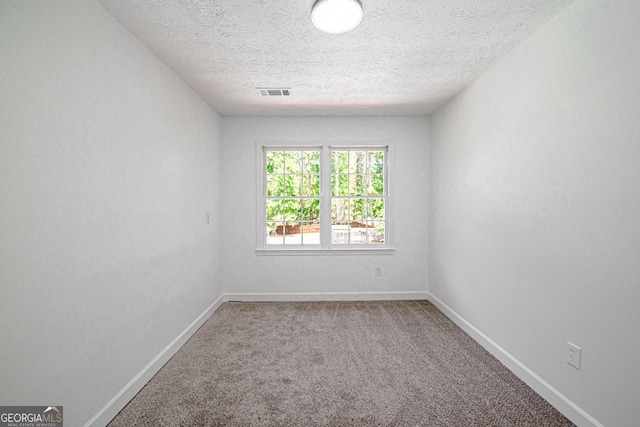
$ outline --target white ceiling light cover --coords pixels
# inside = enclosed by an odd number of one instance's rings
[[[348,32],[356,28],[361,22],[363,15],[362,3],[358,0],[319,0],[313,5],[312,12],[312,22],[318,29],[326,33],[333,34],[340,34]]]

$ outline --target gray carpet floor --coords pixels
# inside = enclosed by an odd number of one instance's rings
[[[427,301],[377,301],[373,302],[318,302],[224,303],[214,314],[111,422],[109,426],[482,426],[573,426],[570,422]]]

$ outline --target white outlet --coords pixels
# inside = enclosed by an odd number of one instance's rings
[[[209,212],[205,212],[205,222],[206,224],[210,224],[210,214]]]
[[[581,348],[575,345],[570,342],[567,342],[567,360],[566,358],[567,363],[579,370],[581,366]]]
[[[382,276],[382,268],[381,266],[377,266],[374,268],[374,272],[375,276]]]

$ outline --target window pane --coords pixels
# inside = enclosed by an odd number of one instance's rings
[[[267,199],[266,204],[266,218],[267,222],[272,221],[278,221],[282,220],[282,200],[278,199]]]
[[[365,194],[364,187],[365,189],[364,182],[364,175],[360,174],[353,174],[349,176],[349,195],[357,196]]]
[[[365,172],[366,162],[366,156],[364,151],[349,151],[349,173],[361,173]]]
[[[308,222],[302,221],[302,245],[315,244],[320,244],[320,227],[319,223],[315,222]]]
[[[298,222],[286,222],[284,226],[284,241],[285,245],[299,245],[302,243],[301,230],[301,224]]]
[[[310,174],[302,176],[302,196],[320,196],[320,177],[317,175],[312,175]]]
[[[284,244],[284,236],[280,233],[282,233],[282,228],[283,222],[267,222],[267,244]],[[278,230],[281,230],[279,235]]]
[[[383,195],[384,187],[384,182],[382,174],[376,174],[368,176],[368,182],[367,195]]]
[[[345,196],[349,195],[349,176],[345,174],[341,174],[337,175],[332,175],[332,195],[337,196]]]
[[[373,220],[385,220],[385,203],[384,199],[370,199],[371,211],[371,216]]]
[[[285,151],[285,173],[288,174],[300,175],[302,172],[302,151]]]
[[[384,166],[384,151],[370,151],[367,153],[368,157],[368,173],[377,174],[382,174]]]
[[[350,153],[347,151],[332,151],[332,174],[341,173],[348,173],[348,163],[349,159],[348,155]]]
[[[332,224],[348,224],[349,218],[348,199],[342,198],[333,198],[331,202],[331,220]]]
[[[302,212],[301,219],[307,221],[318,222],[320,217],[320,199],[302,199]]]
[[[367,215],[368,199],[351,199],[349,206],[349,217],[352,223],[355,222],[363,223],[366,219]]]
[[[284,171],[284,153],[280,151],[268,151],[266,154],[266,170],[267,174],[282,174]]]
[[[331,244],[349,244],[349,226],[345,224],[335,224],[331,226]]]
[[[281,196],[301,196],[301,188],[302,184],[301,175],[284,175],[284,192]]]
[[[372,203],[371,199],[364,199],[363,215],[360,222],[364,224],[369,224],[373,220],[372,215]]]
[[[368,236],[367,237],[367,244],[380,244],[384,243],[385,232],[384,229],[384,221],[375,221],[372,226],[367,229]]]
[[[304,151],[303,154],[303,167],[304,173],[309,174],[313,174],[320,175],[320,151]]]
[[[349,243],[354,244],[366,244],[367,235],[367,231],[366,227],[361,226],[358,222],[357,224],[352,223],[349,232]]]
[[[267,196],[272,197],[282,196],[284,191],[284,176],[280,175],[267,175]]]
[[[299,220],[301,215],[301,203],[299,199],[281,199],[282,212],[282,216],[285,221],[290,221]]]

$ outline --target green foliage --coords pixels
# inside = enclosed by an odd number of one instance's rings
[[[320,151],[267,151],[266,156],[266,189],[267,197],[266,210],[268,226],[274,228],[278,223],[289,222],[318,222],[320,206],[319,200],[320,192]]]
[[[346,224],[354,221],[366,224],[380,221],[384,221],[384,199],[347,198],[332,198],[331,204],[332,220],[332,224]]]
[[[331,154],[331,171],[332,181],[331,185],[332,197],[332,223],[344,223],[352,221],[363,222],[384,219],[384,200],[371,198],[377,196],[384,195],[384,151],[333,150]]]
[[[332,196],[378,196],[384,194],[384,151],[355,151],[345,150],[343,151],[332,151],[332,168],[331,172],[332,182]]]
[[[331,224],[361,223],[377,231],[380,240],[384,240],[385,209],[383,196],[384,192],[384,150],[354,150],[331,150]],[[266,214],[267,226],[274,230],[278,225],[289,224],[304,224],[319,223],[320,215],[320,150],[284,150],[282,151],[267,151],[266,156]]]

